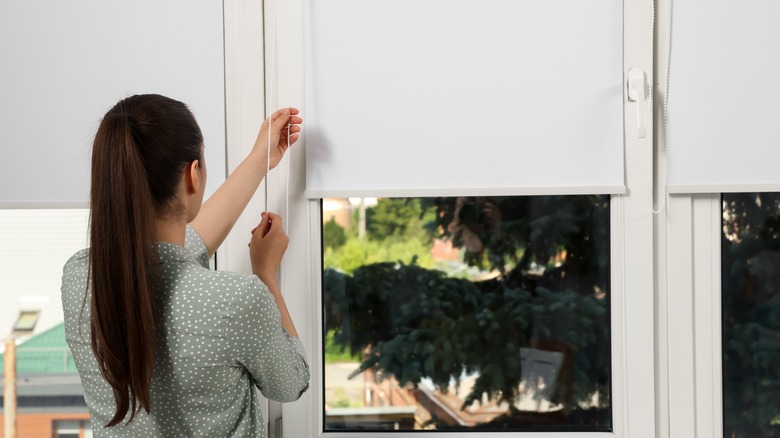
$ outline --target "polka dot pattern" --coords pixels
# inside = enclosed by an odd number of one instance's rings
[[[309,386],[309,370],[302,342],[283,330],[274,298],[267,287],[255,276],[208,269],[208,254],[204,242],[195,230],[188,226],[185,247],[167,243],[157,243],[160,261],[161,286],[155,304],[158,333],[151,389],[151,412],[141,411],[132,422],[104,429],[116,410],[112,390],[102,377],[90,346],[90,296],[87,290],[88,250],[79,251],[64,266],[62,292],[66,337],[79,372],[96,437],[266,437],[266,431],[259,407],[256,388],[270,399],[282,402],[295,401]]]

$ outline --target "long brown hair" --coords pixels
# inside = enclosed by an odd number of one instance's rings
[[[156,219],[172,214],[181,214],[181,206],[173,202],[185,165],[201,158],[202,134],[192,114],[184,103],[159,95],[135,95],[120,101],[104,117],[95,136],[92,158],[89,273],[91,292],[91,346],[103,376],[112,388],[116,402],[116,413],[106,427],[117,425],[130,413],[129,423],[142,407],[148,414],[151,406],[150,390],[156,341],[156,327],[154,315],[154,298],[158,255],[154,244]]]

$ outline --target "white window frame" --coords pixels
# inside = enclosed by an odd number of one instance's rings
[[[654,309],[663,316],[662,307],[655,308],[655,284],[662,277],[654,270],[656,246],[665,244],[659,223],[666,213],[653,217],[653,117],[648,117],[648,136],[641,139],[636,137],[637,113],[635,105],[624,98],[626,195],[611,197],[612,298],[613,432],[588,432],[554,433],[556,438],[654,437],[658,428],[663,433],[663,412],[670,412],[669,391],[656,386],[656,375],[666,344],[655,341]],[[321,222],[318,202],[304,198],[305,138],[303,134],[301,142],[290,151],[290,176],[285,162],[269,176],[269,203],[265,205],[262,188],[250,203],[217,255],[220,269],[251,273],[246,245],[248,233],[259,221],[259,213],[265,209],[287,214],[291,241],[281,271],[282,289],[309,356],[312,372],[311,388],[298,402],[264,408],[265,419],[272,425],[282,414],[288,418],[283,433],[288,437],[355,437],[354,433],[323,432],[321,341],[321,281],[320,238]],[[269,109],[292,105],[300,108],[305,119],[303,34],[304,30],[303,0],[223,0],[227,172],[233,171],[252,148],[259,128]],[[632,68],[640,68],[646,73],[648,84],[653,84],[653,0],[624,0],[624,75]],[[275,69],[271,70],[270,58],[269,17],[276,17],[277,39]],[[550,438],[553,433],[496,432],[491,435],[510,437]],[[435,436],[466,438],[485,436],[481,433],[462,432],[454,433],[440,432]],[[362,437],[410,437],[409,433],[360,433]],[[285,204],[287,180],[290,184],[289,213]],[[62,204],[25,206],[36,208],[62,208]],[[267,93],[276,97],[266,105]],[[659,370],[658,381],[666,381]],[[274,91],[266,88],[275,83]],[[268,436],[275,436],[272,427]]]
[[[658,341],[659,349],[659,398],[665,402],[659,411],[664,420],[659,437],[723,438],[722,358],[721,289],[721,224],[722,210],[720,194],[698,194],[694,195],[673,195],[668,198],[668,217],[665,225],[667,247],[665,253],[666,286],[660,288]]]
[[[234,171],[252,149],[260,127],[260,123],[266,116],[264,28],[263,23],[263,7],[262,0],[223,0],[224,37],[226,162],[228,175]],[[261,187],[238,219],[233,229],[217,252],[218,269],[248,273],[252,272],[247,245],[249,241],[249,231],[259,223],[260,213],[266,209],[261,195],[263,191]],[[267,421],[272,415],[269,411],[268,401],[261,397],[259,403],[263,418]]]
[[[657,437],[723,438],[721,287],[721,224],[722,210],[720,194],[685,194],[665,195],[666,188],[667,138],[664,122],[656,125],[656,137],[654,185],[658,212],[655,219],[656,242],[655,253],[655,279],[657,287],[655,348],[657,352],[656,413]],[[655,6],[655,39],[656,51],[655,68],[657,101],[662,104],[667,102],[668,62],[671,19],[669,15],[672,0],[659,0]],[[656,120],[665,120],[665,107],[658,104],[654,109]]]
[[[652,188],[653,126],[649,116],[648,137],[640,139],[636,136],[637,116],[635,104],[624,99],[625,129],[626,195],[611,197],[612,296],[613,432],[588,432],[554,433],[555,437],[653,437],[656,428],[654,321],[654,281],[654,225]],[[303,0],[265,0],[265,65],[256,56],[263,51],[261,11],[257,9],[260,0],[225,0],[225,49],[228,170],[233,170],[253,145],[260,121],[265,115],[266,92],[275,98],[269,107],[297,106],[305,120],[304,95],[304,31]],[[306,133],[289,154],[289,214],[285,203],[288,165],[284,162],[269,176],[269,209],[288,215],[290,243],[281,271],[282,288],[289,308],[308,353],[312,374],[311,387],[298,402],[281,405],[271,403],[266,419],[269,424],[269,436],[275,436],[274,422],[282,414],[289,419],[284,426],[284,437],[355,437],[353,432],[323,432],[321,324],[321,253],[320,242],[321,224],[319,201],[304,198],[305,152]],[[624,0],[624,72],[637,66],[646,72],[649,84],[653,84],[653,3],[647,0]],[[262,186],[226,242],[221,267],[250,273],[244,231],[256,225],[258,213],[265,209]],[[510,437],[550,438],[552,433],[495,432],[490,435]],[[484,433],[458,432],[436,432],[435,436],[466,438],[484,436]],[[268,31],[274,28],[274,16],[277,28],[275,69],[271,71],[272,36]],[[360,433],[361,437],[410,437],[410,433]],[[277,16],[273,8],[280,7]]]

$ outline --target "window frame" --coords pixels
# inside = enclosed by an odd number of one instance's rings
[[[637,111],[635,104],[624,99],[626,180],[627,195],[612,196],[611,209],[613,317],[613,432],[554,433],[561,438],[655,436],[655,383],[654,323],[653,302],[654,298],[653,251],[654,244],[651,185],[647,169],[652,167],[653,128],[652,117],[648,117],[648,136],[640,139],[636,137]],[[305,152],[305,132],[300,142],[288,154],[289,164],[282,163],[269,177],[269,209],[288,213],[284,200],[289,180],[289,225],[290,243],[281,271],[282,289],[309,356],[312,373],[311,389],[299,401],[283,405],[271,404],[266,420],[273,436],[277,416],[292,418],[284,426],[286,436],[352,437],[355,433],[322,431],[322,421],[320,316],[321,282],[320,237],[321,221],[318,201],[304,198]],[[304,17],[302,0],[280,2],[264,1],[265,23],[265,77],[270,79],[266,93],[277,96],[271,107],[296,105],[305,117],[303,77]],[[248,129],[256,136],[256,119],[247,116],[247,111],[262,112],[240,99],[241,95],[265,96],[257,85],[263,73],[236,53],[252,53],[247,30],[256,24],[239,25],[238,11],[248,8],[251,2],[240,0],[226,0],[226,71],[229,169],[236,164],[231,158],[241,146],[235,144],[236,132],[249,141]],[[653,30],[648,19],[653,13],[653,3],[646,0],[624,0],[624,76],[631,67],[638,67],[646,72],[648,85],[653,83]],[[246,271],[245,242],[240,230],[252,222],[242,217],[236,230],[228,240],[227,268]],[[496,436],[551,437],[550,433],[495,432]],[[269,60],[275,19],[278,28],[276,58],[273,63]],[[361,434],[361,436],[394,437],[400,433]],[[457,432],[457,438],[477,437],[479,433]],[[262,193],[258,193],[253,205],[262,205]],[[455,433],[435,432],[436,436],[449,437]]]
[[[226,175],[232,173],[249,153],[253,146],[260,126],[259,121],[264,120],[267,114],[265,81],[266,76],[263,2],[250,0],[223,0],[223,9],[225,89],[225,133]],[[263,187],[262,184],[236,222],[232,230],[216,253],[219,260],[218,269],[238,272],[251,273],[251,264],[247,248],[248,240],[247,233],[257,225],[261,212],[267,210],[262,198]],[[269,411],[269,402],[257,390],[259,407],[268,427],[268,435],[273,436],[270,429],[271,419],[280,415]],[[250,100],[247,96],[255,97]]]
[[[656,365],[662,365],[656,352],[654,308],[656,276],[654,247],[665,238],[653,225],[663,216],[653,216],[653,171],[653,126],[653,117],[648,118],[648,136],[640,139],[636,137],[637,113],[635,104],[624,98],[626,194],[612,197],[611,206],[612,266],[613,432],[589,432],[555,433],[557,437],[613,437],[655,436],[659,411],[656,401]],[[266,94],[276,95],[271,107],[296,105],[305,116],[303,77],[303,1],[223,0],[225,62],[225,99],[227,172],[232,171],[251,149],[258,131],[258,122],[267,115]],[[290,243],[281,271],[282,286],[288,305],[309,353],[313,376],[321,372],[320,314],[321,284],[319,247],[321,223],[318,201],[304,199],[305,136],[289,153],[289,169],[285,163],[269,176],[269,205],[263,205],[261,188],[237,223],[224,246],[217,251],[221,269],[250,273],[246,232],[256,225],[260,210],[288,212]],[[647,84],[654,84],[653,39],[653,2],[649,0],[624,0],[624,77],[630,68],[639,67],[647,74]],[[303,421],[288,421],[285,427],[288,436],[354,437],[351,433],[322,432],[322,396],[314,392],[320,387],[321,375],[312,379],[312,389],[300,401],[282,406],[274,404],[263,414],[270,425],[281,415]],[[279,28],[275,64],[267,55],[272,40],[267,30]],[[551,433],[494,432],[496,436],[551,437]],[[469,432],[450,433],[442,432],[435,436],[467,438],[482,435]],[[360,434],[386,437],[401,436],[396,433]],[[289,212],[285,203],[287,184],[289,180]],[[276,27],[263,22],[278,17]],[[62,207],[34,204],[33,208]],[[659,291],[667,290],[659,282]],[[267,87],[275,83],[275,91]]]
[[[392,438],[429,435],[446,438],[478,438],[486,435],[503,437],[546,438],[554,436],[564,438],[585,438],[628,437],[625,426],[626,410],[626,358],[625,319],[622,311],[625,307],[625,281],[623,269],[616,269],[614,263],[610,269],[610,308],[612,371],[611,393],[613,430],[609,432],[474,432],[459,431],[379,432],[359,431],[361,437]],[[322,220],[319,200],[309,200],[311,242],[313,246],[310,253],[311,275],[314,287],[311,291],[313,301],[310,310],[314,316],[314,323],[308,327],[309,341],[306,345],[310,356],[310,366],[312,378],[309,391],[309,406],[303,410],[295,409],[296,403],[282,407],[297,413],[287,415],[305,415],[305,413],[314,413],[314,419],[309,421],[313,427],[305,431],[297,429],[289,436],[304,436],[303,433],[314,431],[314,434],[306,435],[327,438],[354,438],[356,431],[324,431],[324,376],[322,338],[322,252],[318,246],[321,240]],[[624,227],[625,201],[622,196],[612,195],[610,202],[610,256],[613,261],[622,259],[624,250]]]
[[[660,121],[656,127],[654,186],[657,212],[654,223],[657,236],[655,245],[656,317],[655,340],[656,356],[656,421],[658,438],[681,436],[696,438],[723,438],[722,356],[721,297],[721,208],[720,194],[666,194],[668,137],[666,131],[666,108],[669,74],[671,0],[659,0],[655,5],[655,59],[656,93],[659,104],[654,107],[654,117]]]
[[[688,436],[694,438],[723,438],[723,424],[721,293],[721,226],[722,210],[720,194],[670,195],[667,202],[668,214],[665,257],[666,287],[660,288],[659,305],[665,312],[660,312],[658,336],[660,369],[664,371],[659,379],[661,398],[665,403],[662,410],[666,420],[660,436]]]
[[[652,134],[640,140],[631,135],[633,129],[626,129],[626,185],[629,191],[628,195],[612,196],[612,259],[627,262],[612,268],[613,298],[613,433],[576,432],[557,435],[563,437],[621,437],[653,431],[655,426],[654,416],[646,414],[655,410],[653,353],[640,345],[653,345],[653,318],[645,310],[652,307],[653,291],[653,235],[650,198],[646,194],[646,169],[653,164],[647,152],[652,148]],[[269,104],[274,107],[294,104],[303,110],[303,17],[301,0],[281,3],[277,26],[288,31],[279,33],[279,46],[294,49],[277,51],[276,72],[270,72],[271,65],[266,56],[271,39],[262,35],[268,29],[262,21],[271,16],[276,3],[244,0],[224,0],[223,5],[225,60],[227,172],[232,171],[251,149],[258,129],[257,122],[265,117],[266,78],[278,77],[275,102]],[[305,138],[287,155],[293,159],[289,168],[281,167],[269,177],[271,202],[265,207],[259,195],[252,200],[223,247],[217,251],[221,269],[250,272],[243,230],[252,228],[257,221],[257,211],[268,210],[286,211],[284,183],[290,171],[289,231],[292,238],[281,276],[291,313],[301,328],[302,338],[310,353],[312,368],[316,370],[321,356],[317,325],[311,324],[312,312],[319,316],[320,278],[318,252],[320,220],[318,202],[303,198],[303,187]],[[652,28],[642,20],[652,14],[652,2],[637,0],[624,0],[625,68],[638,66],[648,73],[648,82],[652,84]],[[273,404],[263,413],[270,424],[282,413],[292,418],[306,418],[306,413],[319,412],[308,421],[288,422],[287,429],[289,436],[309,436],[322,425],[320,403],[321,397],[312,396],[313,390],[299,402],[281,406]],[[626,126],[636,126],[636,108],[626,100],[624,110]],[[495,433],[502,436],[549,437],[548,433]],[[47,204],[23,205],[27,208],[60,208],[64,205]],[[318,436],[338,437],[339,433],[318,431]],[[458,437],[478,436],[473,433],[458,433]],[[300,275],[301,265],[309,275]],[[314,381],[312,387],[317,388],[319,381]],[[395,434],[380,434],[385,438]],[[244,96],[258,96],[248,100]],[[84,207],[80,204],[67,207]]]

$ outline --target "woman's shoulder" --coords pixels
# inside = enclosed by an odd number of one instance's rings
[[[256,275],[224,270],[214,270],[194,264],[181,266],[183,270],[176,274],[178,278],[173,290],[184,291],[194,299],[202,298],[216,294],[222,296],[223,299],[234,300],[242,296],[258,294],[265,287]]]
[[[245,293],[257,293],[266,287],[263,284],[256,275],[222,270],[208,270],[211,282],[239,290]]]
[[[66,266],[77,264],[82,262],[86,263],[88,260],[89,252],[89,248],[85,248],[78,251],[71,256],[68,260],[65,265]]]
[[[86,282],[87,272],[88,274],[89,254],[89,249],[87,248],[79,251],[72,255],[67,261],[63,267],[63,288],[69,283],[76,281],[82,281]]]
[[[258,307],[262,308],[271,307],[275,308],[275,302],[267,286],[254,274],[247,274],[229,271],[214,271],[210,271],[212,282],[212,286],[217,290],[230,290],[234,292],[230,295],[232,298],[234,310],[240,313],[248,307]]]

